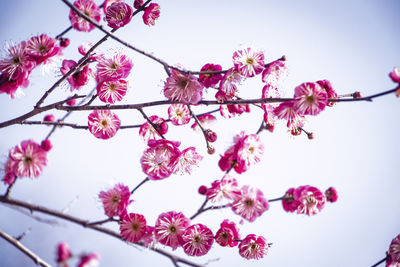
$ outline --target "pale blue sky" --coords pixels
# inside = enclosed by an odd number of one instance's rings
[[[239,256],[237,248],[221,248],[216,244],[207,256],[190,259],[201,264],[219,258],[209,266],[368,266],[383,258],[392,238],[400,233],[399,187],[398,161],[400,154],[400,102],[393,94],[368,103],[341,103],[308,120],[305,128],[315,133],[315,140],[310,141],[304,136],[290,138],[283,123],[277,126],[275,133],[263,132],[261,137],[266,149],[261,163],[242,175],[235,175],[241,185],[251,184],[260,188],[267,198],[279,197],[290,187],[309,184],[324,190],[331,185],[339,190],[339,202],[325,207],[321,213],[311,217],[285,213],[279,203],[271,203],[269,211],[252,223],[241,225],[242,236],[252,233],[266,237],[273,245],[265,258],[259,261],[246,261]],[[294,87],[304,82],[329,79],[339,94],[360,91],[365,95],[395,88],[388,75],[394,66],[400,66],[399,1],[355,1],[170,1],[160,0],[161,16],[154,27],[147,27],[138,16],[126,27],[118,31],[118,36],[172,64],[179,63],[190,69],[200,69],[205,63],[220,63],[224,69],[232,66],[232,53],[243,45],[252,45],[263,49],[267,61],[287,55],[289,72],[285,85],[286,96],[292,96]],[[49,165],[37,180],[19,180],[12,193],[12,197],[62,210],[72,202],[70,214],[88,219],[101,219],[105,216],[96,195],[116,182],[123,182],[132,188],[144,178],[139,161],[145,146],[138,136],[137,129],[120,131],[109,141],[98,140],[87,131],[64,128],[57,131],[52,138],[54,148],[49,154]],[[190,217],[204,200],[196,193],[199,185],[207,184],[223,176],[216,163],[220,156],[231,144],[233,135],[241,130],[256,132],[263,114],[255,111],[234,120],[221,120],[213,127],[218,135],[216,155],[208,156],[201,135],[192,132],[189,127],[171,127],[166,138],[182,141],[182,147],[196,145],[205,159],[191,176],[174,176],[165,180],[146,184],[134,196],[131,211],[144,214],[151,225],[160,213],[171,210],[181,211]],[[134,248],[112,238],[60,220],[60,227],[43,224],[0,204],[0,229],[17,236],[28,228],[33,229],[21,242],[54,265],[55,247],[59,241],[67,241],[75,253],[96,251],[101,254],[101,266],[172,266],[169,260],[152,252]],[[0,46],[10,41],[18,42],[43,32],[53,37],[69,26],[68,9],[61,1],[50,0],[24,1],[8,1],[0,0],[4,24],[0,29]],[[110,55],[118,46],[132,58],[134,65],[129,80],[131,87],[123,104],[165,99],[161,92],[166,75],[161,65],[120,46],[114,41],[110,41],[99,48]],[[30,110],[37,100],[56,80],[57,73],[44,77],[36,69],[24,98],[11,100],[5,95],[0,95],[0,122]],[[50,129],[43,126],[14,126],[0,130],[1,161],[5,161],[9,148],[26,139],[42,140]],[[34,266],[33,262],[5,241],[0,240],[0,266]],[[103,35],[95,29],[92,33],[70,32],[71,44],[64,54],[67,59],[78,59],[77,46],[84,41],[95,42]],[[215,233],[224,218],[240,222],[239,217],[227,210],[202,214],[193,223],[206,223]],[[261,97],[262,84],[259,77],[245,81],[240,89],[240,96],[252,98]],[[124,124],[142,123],[143,119],[137,111],[117,112]],[[67,121],[86,124],[88,112],[76,112]],[[167,107],[145,109],[151,115],[167,116]],[[69,92],[59,87],[49,101],[65,98]],[[186,256],[179,248],[175,253]],[[211,109],[198,107],[198,112]],[[92,84],[82,92],[90,92]]]

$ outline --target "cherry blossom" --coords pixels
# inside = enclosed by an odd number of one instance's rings
[[[301,115],[316,115],[320,113],[324,109],[328,102],[328,96],[325,90],[324,90],[316,83],[303,83],[295,88],[294,101],[294,109]]]
[[[88,122],[89,130],[95,137],[102,139],[108,139],[114,136],[119,129],[121,124],[121,122],[117,115],[109,110],[95,110],[89,114],[88,118]]]
[[[119,28],[124,26],[130,22],[132,18],[133,12],[133,8],[129,5],[123,2],[117,1],[108,6],[105,13],[106,15],[104,19],[107,21],[109,27],[114,28]]]
[[[90,78],[92,75],[92,70],[88,67],[90,66],[86,65],[81,70],[77,70],[71,75],[67,78],[67,80],[70,85],[70,87],[71,91],[75,90],[79,90],[89,82]],[[60,70],[63,75],[66,75],[77,63],[73,60],[63,60],[61,69]]]
[[[30,73],[35,67],[36,63],[26,52],[26,48],[27,42],[23,41],[18,44],[10,47],[7,49],[8,57],[4,59],[0,60],[0,72],[9,80],[22,80],[27,78]]]
[[[40,34],[42,35],[32,37],[28,40],[26,48],[26,53],[35,60],[37,64],[39,64],[45,62],[49,60],[49,58],[53,57],[61,53],[61,50],[57,43],[56,39],[50,37],[45,34]]]
[[[333,88],[329,80],[320,80],[316,82],[318,84],[326,91],[328,99],[337,99],[338,97],[337,93],[336,92]],[[328,101],[327,106],[331,107],[335,105],[337,103],[335,102],[329,102]]]
[[[220,88],[219,90],[223,92],[227,97],[231,99],[232,98],[236,95],[237,91],[237,85],[241,83],[242,78],[241,74],[234,68],[230,68],[225,74],[220,83]]]
[[[142,7],[144,3],[144,1],[142,0],[134,0],[134,4],[133,5],[135,9],[138,9]]]
[[[183,241],[182,239],[182,235],[186,229],[190,224],[190,220],[184,216],[181,212],[170,211],[165,213],[160,214],[155,224],[154,234],[157,241],[164,245],[169,246],[174,250],[180,246]]]
[[[122,221],[120,224],[120,233],[122,238],[132,243],[139,242],[144,235],[146,231],[146,220],[144,216],[140,214],[132,213],[128,213],[130,214],[126,214],[122,219]]]
[[[167,79],[164,84],[164,94],[166,98],[170,100],[175,100],[187,104],[195,104],[199,102],[202,98],[203,85],[199,82],[195,76],[189,74],[185,74],[178,71],[171,69],[171,75]]]
[[[200,74],[199,77],[200,82],[207,88],[215,86],[222,78],[223,77],[221,73],[217,73],[219,74]],[[220,66],[221,65],[208,63],[201,68],[201,71],[222,71],[222,67]]]
[[[281,78],[287,74],[287,68],[285,64],[285,61],[279,59],[268,64],[265,68],[262,73],[262,82],[267,83],[267,85],[276,86],[278,86],[278,83]]]
[[[235,223],[227,219],[225,219],[221,224],[220,228],[217,232],[215,236],[215,241],[220,245],[224,247],[232,247],[237,246],[238,242],[237,240],[240,240],[239,230]]]
[[[127,78],[133,66],[132,62],[126,55],[118,53],[111,58],[106,58],[103,56],[97,57],[98,63],[96,67],[97,68],[96,79],[99,83],[108,79],[116,79]]]
[[[282,198],[282,203],[283,209],[287,212],[292,212],[296,211],[299,204],[298,201],[293,198],[293,194],[295,190],[295,188],[289,188],[286,192],[283,199]]]
[[[314,215],[320,212],[324,206],[326,201],[326,197],[318,188],[310,186],[300,186],[294,190],[293,194],[293,198],[298,202],[297,211],[298,214]]]
[[[105,15],[107,12],[107,8],[109,7],[114,3],[120,2],[123,0],[105,0],[103,3],[103,11]]]
[[[264,55],[262,51],[258,51],[253,48],[249,47],[241,50],[236,51],[233,55],[233,60],[234,66],[236,71],[240,72],[241,75],[245,77],[253,77],[258,74],[262,72],[264,68]]]
[[[143,139],[146,142],[150,140],[154,140],[163,138],[159,134],[163,135],[167,133],[168,129],[168,125],[163,118],[161,118],[155,115],[149,117],[149,118],[156,127],[156,129],[154,129],[152,125],[147,121],[143,124],[142,125],[139,130],[139,134]]]
[[[267,254],[269,246],[265,238],[261,236],[257,236],[253,234],[250,234],[245,237],[239,245],[239,254],[244,258],[248,259],[248,260],[252,259],[256,259],[257,260],[262,258]]]
[[[128,87],[128,82],[122,79],[109,79],[111,80],[106,80],[99,83],[98,84],[96,88],[98,97],[101,101],[106,103],[113,104],[117,101],[121,101],[126,94]]]
[[[195,147],[189,147],[185,149],[184,149],[176,160],[175,162],[174,169],[173,173],[178,173],[185,174],[183,173],[191,174],[192,170],[194,166],[198,166],[199,162],[203,159],[203,157],[197,153]]]
[[[388,253],[388,258],[389,256],[393,263],[394,262],[398,264],[400,263],[400,235],[399,235],[393,239],[390,245]]]
[[[226,174],[221,180],[217,180],[212,183],[211,187],[207,189],[206,195],[207,199],[214,203],[220,201],[224,199],[232,200],[236,200],[240,198],[241,197],[241,193],[236,179]]]
[[[109,217],[125,215],[127,207],[132,201],[129,200],[131,194],[130,193],[129,187],[119,183],[112,188],[106,191],[102,191],[99,193],[99,197],[102,201],[105,213]]]
[[[40,145],[40,146],[43,150],[47,152],[51,150],[53,146],[52,145],[51,141],[48,139],[43,140]]]
[[[160,14],[160,8],[159,4],[155,3],[152,3],[146,7],[144,11],[144,13],[142,17],[145,24],[149,26],[153,26],[155,25],[155,21],[159,18]]]
[[[304,116],[299,114],[295,109],[294,106],[294,102],[292,101],[288,101],[280,104],[275,109],[274,107],[273,113],[277,118],[278,119],[286,119],[287,121],[287,127],[291,130],[297,130],[298,128],[303,126],[304,118]]]
[[[190,256],[202,256],[208,253],[214,241],[214,237],[212,231],[206,226],[202,224],[196,224],[189,227],[183,232],[182,237],[182,246],[185,253]]]
[[[396,67],[394,67],[393,71],[389,73],[389,77],[391,78],[393,82],[398,83],[400,83],[400,68]]]
[[[65,242],[62,242],[58,244],[57,249],[57,255],[56,262],[60,264],[65,264],[65,266],[67,266],[66,263],[67,260],[72,256],[71,253],[69,245]]]
[[[173,104],[168,108],[168,112],[169,118],[170,120],[173,125],[183,125],[189,123],[189,122],[191,118],[190,112],[186,104]]]
[[[97,23],[100,21],[101,17],[100,9],[99,8],[93,0],[76,0],[73,4],[77,9]],[[71,22],[73,28],[79,31],[89,32],[93,30],[95,27],[94,25],[82,18],[74,11],[71,9],[69,14],[69,18]]]
[[[261,216],[264,212],[268,210],[269,206],[268,201],[260,190],[256,188],[246,185],[241,188],[241,194],[240,198],[235,201],[232,205],[233,212],[241,216],[249,222],[253,222],[257,217]]]

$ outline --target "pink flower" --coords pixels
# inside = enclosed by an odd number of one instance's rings
[[[386,260],[385,267],[400,267],[400,262],[393,261],[391,258],[392,257],[387,256],[389,257],[386,257]]]
[[[141,159],[141,163],[143,172],[148,175],[150,180],[159,180],[164,179],[168,177],[173,173],[176,162],[181,153],[178,148],[180,143],[163,139],[159,140],[148,140],[148,148],[145,150]]]
[[[107,12],[107,8],[111,6],[113,3],[117,3],[123,1],[121,0],[105,0],[103,3],[103,11],[105,15]]]
[[[99,57],[98,59],[96,79],[97,79],[98,83],[108,79],[119,79],[128,77],[133,65],[132,61],[125,55],[121,54],[116,54],[113,58],[109,59],[104,57]]]
[[[123,217],[123,219],[120,225],[120,233],[122,238],[132,243],[139,242],[146,232],[146,220],[144,216],[139,214],[131,213],[129,213]]]
[[[236,71],[240,72],[242,76],[247,77],[253,77],[258,74],[259,74],[263,71],[264,67],[264,55],[262,51],[257,51],[250,47],[240,50],[236,51],[233,55],[233,60],[234,66]]]
[[[129,200],[131,194],[130,193],[129,187],[119,183],[112,188],[106,191],[102,191],[99,193],[99,197],[103,203],[105,214],[109,217],[117,216],[121,216],[125,214],[127,207],[132,201]]]
[[[102,139],[108,139],[114,136],[119,129],[121,122],[117,115],[109,110],[94,110],[88,117],[88,121],[89,131],[96,137]]]
[[[147,247],[153,246],[154,242],[155,242],[154,231],[155,228],[151,226],[146,226],[146,230],[144,235],[142,237],[140,241]]]
[[[60,53],[61,51],[60,47],[57,44],[57,43],[56,39],[50,37],[45,34],[41,34],[43,35],[32,37],[30,38],[27,44],[26,49],[26,53],[35,60],[37,64],[39,64]]]
[[[250,166],[260,161],[262,156],[264,152],[264,146],[257,134],[252,134],[244,136],[237,144],[237,163],[241,168],[239,173],[246,171]],[[238,171],[237,169],[234,170]]]
[[[99,83],[96,88],[97,90],[97,94],[100,100],[106,103],[114,104],[117,101],[121,101],[126,94],[128,87],[127,81],[126,81],[122,79],[113,79],[109,80],[106,80]]]
[[[80,70],[77,70],[71,75],[67,78],[67,80],[71,87],[71,91],[80,89],[89,82],[89,80],[92,74],[92,70],[90,69],[88,65],[87,65]],[[60,70],[63,75],[67,74],[77,63],[73,60],[63,60],[61,69]]]
[[[191,174],[192,169],[194,166],[198,166],[199,162],[203,159],[203,157],[197,153],[195,147],[189,147],[185,149],[184,149],[176,160],[175,162],[174,169],[173,173],[178,173],[185,174],[183,173]]]
[[[16,174],[16,176],[33,178],[37,177],[42,173],[43,167],[47,165],[47,152],[41,148],[39,144],[38,144],[32,140],[25,140],[10,150],[9,154],[10,166],[12,168],[12,172]]]
[[[320,80],[316,82],[316,83],[320,85],[322,88],[327,94],[328,99],[337,99],[338,97],[337,93],[336,92],[333,88],[330,82],[331,81],[325,80]],[[329,102],[328,101],[327,106],[331,107],[335,105],[337,103],[335,102]]]
[[[400,235],[399,235],[393,239],[390,245],[388,253],[388,258],[389,256],[391,260],[396,263],[400,263]]]
[[[298,214],[314,215],[320,212],[324,206],[326,201],[326,197],[318,188],[310,186],[300,186],[294,190],[293,195],[294,200],[298,202],[297,211]]]
[[[324,90],[316,83],[303,83],[295,88],[294,101],[294,108],[299,114],[304,115],[316,115],[320,113],[325,107],[328,103],[328,96],[325,90]]]
[[[334,202],[336,202],[338,198],[338,194],[336,189],[333,187],[329,187],[325,192],[326,200],[333,203]]]
[[[182,242],[182,235],[186,229],[190,224],[190,220],[184,216],[181,212],[178,213],[174,211],[164,213],[160,214],[155,224],[154,232],[156,240],[162,244],[170,247],[174,250],[180,246]]]
[[[207,128],[210,124],[215,122],[217,120],[215,116],[211,114],[206,114],[199,116],[198,119],[202,126]],[[196,121],[191,127],[193,130],[197,130],[198,129],[198,125]]]
[[[173,104],[168,108],[168,112],[169,118],[172,124],[177,125],[183,125],[189,123],[189,122],[191,118],[190,112],[186,104]]]
[[[293,194],[295,190],[295,188],[289,188],[286,192],[284,198],[283,200],[282,198],[282,203],[283,209],[287,212],[292,212],[296,211],[299,204],[299,202],[293,198]]]
[[[8,58],[0,60],[0,72],[6,77],[8,77],[8,80],[22,80],[27,78],[32,70],[36,67],[36,63],[26,52],[26,42],[22,41],[17,45],[7,48],[8,54]]]
[[[262,92],[262,96],[260,96],[264,99],[269,98],[280,98],[281,96],[277,88],[268,84],[267,84],[263,87]],[[271,112],[272,114],[273,109],[280,105],[279,104],[278,102],[274,103],[272,102],[270,103],[262,103],[261,105],[265,112]]]
[[[155,25],[155,21],[159,18],[160,14],[160,6],[156,3],[152,3],[146,7],[144,11],[144,13],[142,17],[145,24],[149,26],[153,26]]]
[[[185,253],[190,256],[202,256],[208,253],[214,241],[214,237],[212,231],[206,226],[202,224],[196,224],[187,228],[182,235],[182,246]]]
[[[236,95],[237,91],[237,84],[240,84],[242,78],[241,73],[234,69],[236,68],[230,68],[225,74],[220,83],[220,91],[221,91],[230,99],[234,97]]]
[[[389,76],[392,80],[392,81],[396,83],[400,83],[400,68],[394,67],[393,71],[389,74]]]
[[[221,223],[221,226],[220,228],[217,232],[215,236],[215,241],[220,245],[224,247],[228,247],[226,246],[232,247],[237,246],[238,242],[237,240],[240,240],[239,230],[235,223],[226,219]]]
[[[146,142],[150,140],[154,140],[161,139],[161,138],[160,134],[164,135],[168,130],[168,125],[163,118],[161,118],[155,115],[149,117],[149,118],[153,123],[156,127],[156,129],[154,129],[152,125],[147,121],[141,126],[139,130],[139,134],[143,139]]]
[[[278,119],[286,119],[287,121],[287,127],[291,130],[297,130],[298,128],[303,126],[304,116],[299,114],[294,108],[294,102],[292,101],[287,101],[287,102],[280,103],[278,107],[274,108],[273,113],[277,118]]]
[[[224,199],[235,200],[239,199],[241,197],[241,193],[236,179],[231,177],[227,174],[219,181],[219,180],[214,181],[209,189],[207,190],[206,195],[207,199],[214,203],[220,201]]]
[[[65,242],[62,242],[58,244],[57,249],[57,255],[56,262],[59,263],[65,263],[66,265],[66,261],[72,256],[71,253],[69,245]]]
[[[215,86],[222,78],[222,74],[220,73],[218,74],[200,74],[199,77],[200,82],[207,88]],[[201,71],[222,71],[222,67],[220,65],[216,64],[209,64],[211,63],[204,65],[201,69]]]
[[[124,26],[130,22],[132,18],[133,12],[133,8],[129,5],[123,2],[113,2],[106,10],[106,14],[105,21],[107,21],[109,27],[114,28],[119,28]]]
[[[280,78],[286,74],[287,70],[287,68],[284,61],[282,60],[277,60],[272,62],[267,65],[262,73],[262,80],[263,82],[269,84],[267,85],[277,86]]]
[[[267,254],[268,250],[269,247],[265,238],[261,236],[257,236],[253,234],[249,234],[251,235],[246,236],[239,245],[239,254],[244,258],[248,259],[248,260],[252,259],[256,259],[257,260],[262,258]]]
[[[100,21],[101,17],[100,9],[99,8],[93,0],[77,0],[74,2],[74,6],[83,13],[94,21],[98,23]],[[95,28],[96,27],[89,22],[79,16],[76,12],[71,9],[70,13],[69,14],[69,18],[71,22],[73,28],[79,31],[89,32]]]
[[[202,95],[203,85],[199,83],[196,77],[192,75],[182,73],[173,69],[172,70],[170,75],[165,82],[164,87],[164,94],[166,98],[170,100],[175,100],[187,104],[196,104],[202,99]]]
[[[81,256],[80,261],[78,264],[78,267],[95,267],[99,266],[99,262],[100,256],[98,253],[89,253],[91,254],[86,254],[88,255]]]
[[[241,192],[241,197],[232,204],[232,208],[233,212],[241,216],[250,222],[252,222],[263,213],[268,210],[269,206],[267,199],[264,196],[262,192],[258,189],[246,185],[242,187]]]
[[[10,157],[9,157],[4,167],[4,176],[2,179],[5,185],[9,185],[13,183],[15,180],[17,176],[15,167],[17,162],[12,160]]]
[[[134,4],[133,5],[135,9],[138,9],[142,7],[144,3],[144,1],[142,0],[134,0]]]
[[[4,93],[9,94],[12,99],[24,95],[22,92],[21,88],[25,88],[29,85],[29,81],[27,77],[23,77],[16,80],[10,80],[9,77],[4,74],[0,74],[0,93]]]

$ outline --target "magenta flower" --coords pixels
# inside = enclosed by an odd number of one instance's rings
[[[9,157],[4,167],[4,176],[2,179],[2,180],[5,185],[9,185],[13,183],[17,177],[16,170],[16,168],[15,167],[17,162],[12,160],[10,157]]]
[[[293,194],[295,190],[295,188],[289,188],[286,192],[284,196],[284,199],[282,199],[282,203],[283,209],[287,212],[292,212],[296,211],[298,206],[299,206],[299,202],[293,198]]]
[[[71,253],[69,245],[65,242],[62,242],[58,244],[57,249],[57,255],[56,262],[60,264],[63,263],[67,266],[66,263],[67,260],[72,256]]]
[[[105,0],[103,3],[103,11],[105,15],[107,12],[107,8],[109,7],[114,3],[120,2],[123,0]]]
[[[238,242],[237,240],[240,240],[239,230],[235,223],[226,219],[221,223],[220,229],[217,232],[215,236],[215,241],[220,245],[224,247],[232,247],[237,246]]]
[[[112,188],[106,191],[102,191],[99,193],[99,197],[102,201],[105,213],[108,217],[119,216],[126,214],[127,207],[132,201],[129,200],[131,194],[130,193],[129,187],[119,183]]]
[[[391,78],[393,82],[398,83],[400,83],[400,68],[394,67],[393,71],[390,74],[389,72],[389,77]]]
[[[149,26],[153,26],[155,25],[155,21],[159,18],[160,14],[160,6],[156,3],[152,3],[146,7],[144,11],[144,13],[142,17],[145,24]]]
[[[178,147],[180,143],[163,139],[159,140],[148,140],[148,148],[145,150],[141,159],[141,163],[143,172],[148,175],[149,180],[159,180],[164,179],[168,177],[173,173],[176,162],[181,153]]]
[[[126,78],[129,74],[133,66],[132,61],[125,55],[121,54],[117,54],[112,59],[108,59],[104,57],[99,57],[98,60],[96,78],[99,83],[108,79],[117,79]]]
[[[39,64],[60,53],[61,51],[60,47],[57,44],[57,40],[46,35],[46,34],[42,34],[39,36],[31,37],[28,42],[26,48],[26,53],[30,56],[35,60],[37,64]]]
[[[263,87],[261,96],[263,99],[270,98],[280,98],[281,96],[277,88],[268,84],[267,84]],[[280,105],[278,104],[280,103],[262,103],[261,105],[265,112],[269,112],[272,113],[274,108],[275,108]]]
[[[189,122],[191,118],[190,112],[186,104],[173,104],[168,108],[168,112],[169,118],[172,124],[177,125],[183,125],[189,123]]]
[[[23,77],[16,80],[9,80],[9,77],[4,74],[0,74],[0,93],[4,93],[9,94],[12,99],[16,97],[22,96],[24,95],[21,89],[21,88],[25,88],[29,85],[29,81],[27,77]]]
[[[236,71],[240,72],[241,75],[245,77],[253,77],[259,74],[263,71],[264,67],[264,55],[262,51],[257,51],[250,47],[240,50],[236,51],[233,55],[233,60],[234,66]]]
[[[280,79],[283,76],[287,73],[287,68],[284,61],[282,60],[277,60],[272,62],[267,65],[262,73],[262,82],[269,84],[267,85],[277,86]]]
[[[309,216],[314,215],[320,212],[324,206],[326,201],[326,197],[318,188],[310,186],[300,186],[294,190],[293,195],[294,200],[298,202],[297,211],[298,214],[305,214]]]
[[[171,74],[167,79],[164,84],[164,94],[166,98],[170,100],[175,100],[187,104],[196,104],[202,99],[202,95],[203,85],[199,83],[196,77],[192,75],[182,73],[173,69],[172,68]]]
[[[163,118],[161,118],[155,115],[154,115],[149,117],[149,118],[153,123],[155,125],[156,129],[154,129],[152,125],[147,121],[141,126],[139,130],[139,134],[143,139],[146,142],[150,140],[154,140],[161,139],[160,133],[162,135],[163,135],[167,133],[168,129],[168,125]]]
[[[333,88],[329,80],[320,80],[316,82],[316,83],[320,85],[322,88],[327,94],[328,99],[337,99],[338,97],[337,93],[336,92]],[[331,107],[337,103],[335,102],[329,102],[328,101],[327,106]]]
[[[316,83],[303,83],[295,88],[294,101],[294,109],[301,115],[316,115],[320,113],[325,107],[328,103],[328,96],[325,90],[324,90]]]
[[[76,0],[73,4],[75,7],[83,13],[94,21],[98,23],[100,21],[101,17],[100,9],[99,8],[93,0]],[[89,32],[92,31],[95,27],[94,25],[82,18],[74,11],[71,9],[69,14],[69,18],[71,22],[73,28],[79,31]]]
[[[77,266],[80,267],[95,267],[99,266],[99,262],[100,256],[98,253],[89,253],[91,254],[84,255],[80,257],[80,260]]]
[[[18,44],[7,49],[8,53],[8,57],[4,59],[0,60],[0,72],[6,77],[8,77],[8,80],[22,80],[27,78],[32,70],[36,67],[36,63],[26,52],[26,48],[27,42],[23,41]]]
[[[214,203],[223,200],[223,199],[234,200],[241,198],[241,193],[236,179],[231,177],[227,174],[220,180],[217,180],[212,183],[211,187],[207,189],[206,195],[207,199]]]
[[[338,198],[338,194],[336,189],[333,187],[329,187],[325,192],[326,200],[333,203],[334,202],[336,202]]]
[[[298,128],[303,126],[304,116],[299,114],[294,108],[294,102],[292,101],[287,101],[287,102],[280,103],[278,107],[274,108],[273,113],[277,118],[278,119],[286,119],[287,121],[287,127],[291,130],[297,130]]]
[[[267,254],[269,246],[265,238],[261,236],[257,236],[253,234],[249,234],[251,235],[246,236],[239,245],[239,254],[244,258],[248,259],[248,260],[252,259],[256,259],[257,260],[262,258]]]
[[[128,87],[128,82],[122,79],[112,79],[110,80],[106,80],[99,83],[96,88],[98,97],[101,101],[106,103],[113,104],[117,101],[121,101],[126,94]]]
[[[391,259],[392,263],[400,264],[400,235],[399,235],[393,239],[390,245],[389,250],[387,253],[389,258]]]
[[[221,73],[217,74],[200,74],[199,77],[200,82],[207,88],[215,86],[222,78],[223,77]],[[201,69],[201,71],[222,71],[222,69],[221,65],[208,63],[210,64],[208,64],[204,65]]]
[[[9,168],[11,168],[10,173],[14,173],[16,176],[23,177],[36,178],[42,173],[43,167],[47,165],[47,152],[41,148],[39,144],[38,144],[32,140],[25,140],[10,150],[9,155]]]
[[[122,238],[132,243],[139,242],[146,232],[146,220],[144,216],[139,214],[131,213],[129,213],[123,217],[122,221],[120,224],[120,234]]]
[[[196,224],[187,228],[182,235],[182,246],[185,253],[190,256],[202,256],[208,253],[211,248],[214,241],[214,237],[212,231],[206,226],[202,224]]]
[[[94,110],[88,117],[88,121],[89,131],[96,137],[102,139],[108,139],[114,136],[119,129],[121,122],[117,115],[109,110]]]
[[[237,164],[241,167],[239,172],[237,168],[235,170],[239,173],[246,171],[250,166],[256,163],[260,162],[262,156],[264,152],[264,146],[259,137],[258,134],[252,134],[244,136],[237,144]]]
[[[242,79],[241,73],[234,69],[236,68],[230,68],[225,74],[220,83],[220,91],[222,91],[228,99],[231,99],[236,95],[237,91],[237,84],[241,84],[240,83]]]
[[[140,241],[145,245],[143,246],[149,247],[153,246],[155,242],[154,231],[155,228],[151,226],[146,226],[146,230],[144,235],[142,237]]]
[[[184,173],[191,174],[191,172],[194,166],[198,166],[199,162],[203,159],[203,157],[197,153],[195,147],[189,147],[185,149],[184,149],[176,160],[175,162],[174,169],[173,173],[180,173],[183,175]]]
[[[269,206],[268,201],[260,190],[247,185],[242,187],[241,192],[241,197],[232,204],[232,208],[233,212],[239,215],[250,222],[252,222],[263,213],[268,210]]]
[[[133,8],[129,5],[123,2],[113,2],[110,6],[107,7],[104,20],[107,21],[109,27],[114,28],[119,28],[124,26],[130,22],[132,18],[133,12]]]
[[[71,91],[75,90],[79,90],[85,85],[89,82],[89,80],[92,75],[92,71],[87,64],[83,69],[75,71],[74,73],[67,78],[67,80],[71,87]],[[73,60],[63,60],[61,69],[60,70],[63,75],[67,74],[77,63]]]
[[[154,234],[157,241],[164,245],[169,246],[174,250],[180,246],[182,242],[182,235],[186,229],[190,224],[190,220],[184,216],[181,212],[170,211],[165,213],[160,214],[155,224]]]

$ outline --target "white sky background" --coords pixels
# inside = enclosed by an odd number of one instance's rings
[[[241,227],[242,238],[251,233],[266,237],[273,245],[265,258],[259,261],[248,261],[240,257],[237,248],[221,248],[217,243],[206,256],[188,259],[200,263],[211,261],[211,266],[369,266],[383,258],[392,238],[400,233],[399,186],[398,161],[400,154],[400,102],[393,94],[366,103],[341,103],[308,120],[305,128],[315,133],[315,140],[310,141],[303,135],[293,138],[288,135],[284,123],[277,126],[274,133],[264,132],[260,136],[266,147],[262,162],[241,175],[235,175],[241,185],[250,184],[259,187],[267,198],[280,197],[288,188],[309,184],[324,190],[332,185],[339,190],[339,202],[327,204],[320,214],[311,217],[286,213],[278,202],[270,203],[270,209],[253,223],[246,222]],[[364,96],[396,87],[387,76],[393,67],[400,64],[399,1],[277,1],[161,1],[161,15],[154,28],[144,25],[139,15],[130,24],[117,32],[118,36],[136,46],[154,54],[171,64],[179,63],[191,70],[197,70],[207,63],[219,63],[226,69],[232,66],[232,54],[243,45],[253,45],[264,50],[267,62],[286,54],[290,71],[285,83],[286,96],[292,96],[294,87],[304,82],[328,79],[339,94],[361,91]],[[72,202],[69,213],[87,219],[95,220],[106,218],[96,194],[117,182],[123,182],[132,188],[145,178],[139,162],[145,146],[136,129],[120,130],[114,138],[105,141],[94,138],[88,131],[61,128],[52,137],[53,149],[49,154],[49,163],[38,180],[22,179],[15,184],[11,197],[61,210]],[[147,183],[134,194],[130,212],[142,213],[152,226],[160,213],[172,210],[181,211],[189,218],[204,201],[196,192],[199,186],[221,178],[223,174],[217,166],[218,157],[231,145],[233,135],[243,130],[251,133],[257,131],[263,115],[254,107],[253,112],[231,120],[221,119],[211,127],[218,133],[215,156],[207,155],[202,135],[194,132],[187,126],[170,128],[166,138],[182,141],[181,149],[194,145],[205,158],[191,176],[172,176],[165,180]],[[33,229],[21,242],[54,265],[56,243],[67,241],[75,253],[96,251],[101,254],[101,266],[173,266],[168,259],[152,252],[135,248],[105,235],[59,220],[59,227],[43,224],[0,204],[0,229],[17,236],[29,228]],[[4,23],[0,30],[1,46],[10,41],[18,42],[42,33],[55,36],[69,26],[68,9],[61,1],[1,1],[0,5]],[[111,49],[123,49],[133,60],[134,66],[129,79],[131,87],[123,103],[136,103],[165,99],[161,92],[166,75],[161,65],[122,47],[114,41],[109,41],[99,49],[111,56]],[[31,86],[24,90],[26,97],[13,100],[0,94],[0,122],[28,112],[59,75],[41,76],[40,70],[32,72]],[[44,126],[16,126],[0,130],[1,161],[5,162],[8,150],[19,142],[31,138],[40,143],[50,129]],[[0,240],[0,266],[34,266],[33,262],[5,241]],[[67,59],[79,60],[76,47],[84,41],[95,43],[102,35],[97,29],[90,33],[70,32],[71,45],[63,52]],[[192,222],[207,224],[215,233],[224,218],[240,222],[240,217],[227,210],[206,212]],[[239,89],[241,97],[260,98],[262,89],[261,76],[244,81]],[[139,124],[145,122],[137,111],[117,112],[123,124]],[[67,121],[87,124],[88,112],[75,112]],[[71,92],[59,87],[46,103],[66,98]],[[146,114],[167,117],[167,107],[145,109]],[[196,107],[199,113],[215,107]],[[88,93],[95,84],[91,83],[81,93]],[[204,96],[212,100],[214,91]],[[179,248],[175,254],[186,256]],[[34,118],[41,120],[46,113]]]

